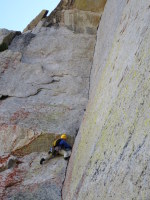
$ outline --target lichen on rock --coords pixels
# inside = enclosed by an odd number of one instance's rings
[[[149,102],[150,98],[149,92],[150,88],[150,75],[149,66],[150,58],[149,54],[150,50],[150,37],[149,20],[150,16],[149,9],[149,2],[125,1],[113,1],[107,1],[101,20],[97,34],[97,40],[91,73],[90,90],[90,97],[84,118],[81,125],[74,147],[71,159],[68,166],[66,178],[63,190],[63,199],[67,200],[74,199],[85,199],[89,200],[94,199],[113,199],[117,200],[124,199],[149,199],[150,194],[149,185],[150,170],[149,161],[150,150],[149,145],[149,130],[150,126],[148,113],[150,112]]]

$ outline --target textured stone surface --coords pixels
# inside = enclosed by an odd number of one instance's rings
[[[57,29],[53,28],[44,28],[35,36],[27,34],[26,38],[24,34],[15,38],[8,50],[0,54],[0,94],[1,98],[0,111],[0,153],[13,151],[29,143],[39,135],[42,133],[48,133],[52,134],[65,132],[74,138],[78,130],[88,98],[89,84],[89,77],[95,41],[95,37],[90,35],[76,34],[64,28]],[[43,146],[45,151],[44,140],[43,142]],[[29,36],[29,40],[26,41]]]
[[[51,199],[60,200],[62,185],[64,180],[67,163],[63,158],[57,158],[40,167],[39,161],[44,154],[39,152],[47,152],[57,134],[65,132],[69,135],[68,140],[70,144],[73,144],[74,138],[78,131],[79,127],[89,95],[89,76],[92,63],[92,58],[95,42],[95,36],[79,34],[75,34],[65,28],[56,29],[52,28],[43,28],[36,34],[30,33],[26,33],[16,37],[6,51],[0,53],[0,157],[0,181],[0,199]],[[12,155],[17,156],[12,160]]]
[[[65,174],[67,163],[64,159],[59,157],[51,160],[45,164],[41,166],[40,164],[39,166],[40,157],[45,156],[45,153],[37,154],[38,153],[33,153],[26,156],[18,158],[17,163],[8,169],[6,166],[5,169],[1,170],[0,177],[0,195],[1,199],[6,200],[10,199],[13,200],[18,199],[22,200],[27,199],[34,199],[41,200],[39,199],[51,200],[55,199],[56,200],[60,200],[61,198],[61,190],[65,175]],[[0,164],[4,166],[7,165],[8,160],[10,160],[10,156],[8,155],[4,155],[6,156],[0,157]],[[2,169],[1,165],[0,169]]]
[[[97,33],[97,29],[100,19],[102,12],[97,13],[93,12],[83,11],[75,9],[71,10],[64,10],[63,13],[63,22],[66,27],[75,32],[80,33],[85,33],[93,35]]]
[[[150,110],[150,69],[149,65],[150,61],[150,1],[127,1],[113,0],[107,2],[98,31],[91,80],[90,100],[81,126],[79,135],[77,137],[68,170],[63,191],[63,200],[79,199],[96,200],[110,199],[121,200],[134,199],[138,200],[145,199],[149,199],[150,195],[150,132],[149,134],[150,124],[149,116]]]

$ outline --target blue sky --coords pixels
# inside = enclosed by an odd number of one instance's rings
[[[11,30],[23,31],[23,30],[43,9],[49,10],[49,12],[48,14],[57,6],[60,1],[61,0],[12,0],[1,0],[0,5],[0,28],[5,28]]]

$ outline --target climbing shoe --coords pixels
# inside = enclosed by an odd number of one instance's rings
[[[65,160],[69,160],[70,157],[64,157]]]
[[[41,166],[45,160],[43,157],[40,161]]]

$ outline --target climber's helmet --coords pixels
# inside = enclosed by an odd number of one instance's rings
[[[67,140],[65,139],[67,139],[67,135],[65,133],[61,135],[61,139]]]

